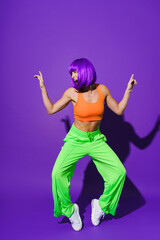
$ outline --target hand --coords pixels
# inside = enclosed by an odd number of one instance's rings
[[[134,74],[133,73],[128,83],[127,90],[132,91],[132,90],[135,84],[136,85],[137,85],[137,81],[134,79],[133,78]]]
[[[44,83],[42,74],[39,70],[39,74],[41,75],[34,75],[35,78],[38,78],[41,90],[44,86]]]

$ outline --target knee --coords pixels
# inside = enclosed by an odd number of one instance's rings
[[[123,165],[121,165],[116,169],[115,170],[112,174],[106,176],[106,178],[104,178],[104,181],[111,186],[115,185],[117,182],[124,182],[126,175],[126,170]]]
[[[112,184],[120,180],[120,181],[124,181],[126,176],[126,170],[123,165],[122,163],[115,172],[114,177],[112,179],[113,183],[112,181]]]

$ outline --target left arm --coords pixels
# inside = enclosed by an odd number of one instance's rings
[[[135,79],[133,79],[134,74],[133,73],[128,83],[126,90],[122,99],[120,102],[121,103],[117,103],[115,99],[113,99],[109,90],[105,85],[105,91],[104,91],[106,99],[106,103],[109,108],[115,113],[118,115],[122,115],[127,105],[130,95],[131,92],[135,84],[136,86],[137,82]]]

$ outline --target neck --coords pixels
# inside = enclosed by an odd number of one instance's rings
[[[91,90],[91,91],[95,89],[96,88],[96,84],[94,83],[90,85],[81,89],[80,91],[82,92],[86,92]]]

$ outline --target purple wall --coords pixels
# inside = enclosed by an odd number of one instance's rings
[[[159,0],[137,0],[131,1],[83,0],[79,1],[73,0],[66,1],[62,0],[57,1],[47,0],[30,0],[26,1],[20,0],[3,0],[0,5],[1,47],[1,159],[0,175],[1,207],[2,234],[9,238],[11,234],[13,240],[27,232],[27,222],[23,220],[26,226],[20,234],[16,235],[14,224],[22,224],[19,219],[23,216],[28,220],[33,209],[37,212],[42,209],[41,218],[46,209],[52,218],[53,204],[51,189],[51,173],[54,163],[63,143],[66,132],[65,123],[61,120],[68,117],[71,125],[73,121],[73,110],[71,104],[62,111],[54,115],[48,115],[42,101],[41,93],[38,82],[33,76],[41,70],[43,75],[48,94],[53,103],[59,99],[67,88],[71,86],[71,81],[68,72],[68,66],[75,58],[86,57],[92,61],[96,69],[99,83],[107,85],[113,97],[119,102],[122,98],[131,74],[134,73],[138,84],[133,91],[123,118],[116,117],[107,108],[101,128],[106,135],[108,142],[121,158],[127,170],[128,183],[135,186],[137,192],[146,200],[152,198],[160,198],[160,176],[159,171],[160,165],[159,156],[160,140],[158,130],[155,126],[160,112],[159,78],[160,54],[160,20],[159,16],[160,8]],[[84,171],[88,169],[89,157],[85,157],[82,161],[78,162],[72,183],[73,202],[78,198],[83,187]],[[30,233],[34,229],[29,225]],[[25,239],[31,239],[28,234]],[[48,239],[44,237],[36,239]],[[57,227],[55,222],[53,228]]]

